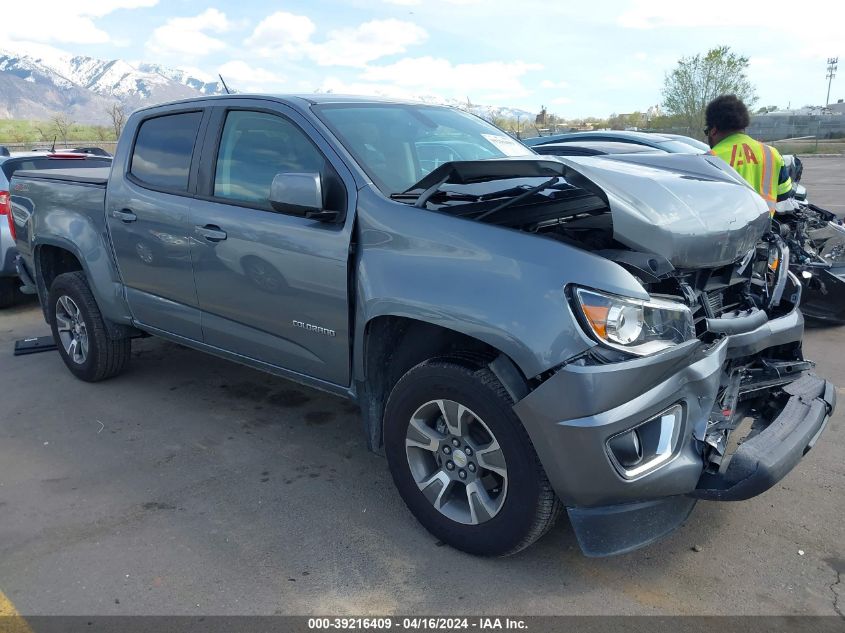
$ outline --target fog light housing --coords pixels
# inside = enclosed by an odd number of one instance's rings
[[[654,470],[669,462],[675,456],[685,411],[681,404],[675,404],[637,426],[611,437],[607,442],[608,453],[615,467],[624,478],[632,479]]]
[[[643,457],[642,444],[637,429],[633,429],[625,433],[615,436],[608,441],[608,446],[620,465],[625,468],[632,468],[641,462]]]

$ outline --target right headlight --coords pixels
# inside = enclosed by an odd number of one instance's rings
[[[691,312],[686,305],[675,302],[652,299],[646,301],[577,288],[574,293],[588,333],[602,344],[637,355],[644,356],[660,351],[696,337]]]

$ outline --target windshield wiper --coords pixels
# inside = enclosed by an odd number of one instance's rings
[[[500,180],[543,177],[555,173],[552,179],[535,188],[521,194],[516,194],[517,198],[495,208],[486,213],[494,213],[541,190],[550,183],[554,184],[558,178],[565,177],[566,167],[560,162],[539,157],[529,159],[492,159],[469,161],[453,161],[442,164],[404,191],[390,194],[391,199],[403,201],[414,201],[415,206],[422,208],[440,189],[444,184],[451,183],[462,185]],[[477,200],[510,193],[511,189],[500,192],[489,193],[478,196]]]
[[[449,178],[451,174],[448,173],[439,180],[420,193],[415,193],[413,189],[406,190],[405,192],[389,194],[391,199],[400,200],[415,200],[414,206],[418,208],[423,208],[428,201]]]
[[[405,200],[415,200],[419,197],[420,193],[402,192],[390,193],[389,197],[390,199],[402,201]]]
[[[539,192],[556,184],[560,177],[555,176],[550,179],[536,186],[529,189],[518,195],[473,218],[480,221],[513,205]]]

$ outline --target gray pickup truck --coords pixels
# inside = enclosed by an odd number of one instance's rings
[[[783,478],[816,442],[834,409],[835,389],[812,372],[801,351],[800,283],[787,271],[788,252],[770,232],[767,205],[716,157],[669,155],[559,159],[542,157],[478,118],[451,108],[335,96],[283,97],[239,95],[185,101],[139,110],[128,119],[110,170],[17,172],[11,187],[21,278],[36,290],[65,364],[81,380],[99,381],[125,370],[133,337],[152,334],[352,399],[360,405],[368,446],[385,454],[396,486],[411,512],[436,537],[460,550],[487,555],[513,554],[541,537],[565,508],[585,554],[596,556],[630,551],[669,533],[688,517],[698,499],[739,500],[761,493]]]

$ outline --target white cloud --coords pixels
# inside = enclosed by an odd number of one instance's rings
[[[409,47],[424,42],[428,35],[425,30],[413,23],[394,19],[374,20],[356,26],[329,31],[324,42],[314,42],[313,37],[317,27],[309,17],[283,12],[275,12],[260,22],[244,43],[250,49],[257,55],[270,58],[286,57],[292,59],[306,57],[319,65],[332,66],[362,67],[379,58],[404,52]]]
[[[767,11],[752,3],[743,3],[732,0],[712,0],[706,10],[702,10],[702,5],[693,3],[679,3],[674,0],[633,0],[629,9],[618,16],[617,23],[624,27],[642,29],[669,27],[718,27],[757,26],[763,28],[783,20],[783,15],[772,6]]]
[[[205,32],[220,33],[228,31],[231,27],[231,23],[224,13],[214,8],[210,8],[195,16],[170,18],[163,25],[156,28],[147,43],[147,48],[153,53],[159,55],[179,55],[191,58],[198,58],[222,49],[226,47],[226,43],[222,40],[210,36]]]
[[[190,76],[205,82],[212,82],[218,80],[217,73],[211,73],[198,67],[181,64],[179,66],[179,70],[183,71]],[[138,62],[136,63],[131,63],[134,67],[143,62]]]
[[[701,4],[678,2],[674,0],[631,0],[628,9],[618,14],[617,23],[621,26],[634,29],[687,28],[753,29],[749,36],[751,43],[760,38],[752,32],[763,33],[779,32],[795,43],[788,48],[798,51],[804,57],[824,58],[843,49],[842,26],[845,21],[845,4],[839,0],[817,0],[812,6],[813,14],[819,17],[805,33],[796,33],[794,21],[783,18],[794,13],[794,6],[784,0],[776,0],[765,5],[753,2],[738,2],[734,0],[712,0],[704,8]],[[741,40],[733,43],[733,48],[742,51],[745,42]]]
[[[540,84],[542,88],[551,89],[560,89],[569,87],[569,83],[565,81],[554,81],[546,79],[541,82]]]
[[[232,60],[224,64],[218,69],[228,85],[241,90],[261,92],[286,82],[286,77],[258,67],[241,60]]]
[[[64,0],[39,0],[22,2],[4,2],[2,10],[4,39],[45,42],[65,42],[106,43],[111,41],[110,35],[95,24],[95,20],[121,9],[132,9],[154,7],[159,0],[82,0],[71,2]]]
[[[408,47],[422,43],[427,37],[427,32],[415,24],[394,19],[369,21],[353,28],[347,28],[330,31],[327,39],[324,43],[312,46],[309,52],[314,61],[321,65],[329,65],[361,67],[372,61],[386,56],[404,52]]]
[[[277,57],[281,55],[296,59],[301,58],[309,44],[316,27],[311,19],[305,16],[280,11],[272,14],[265,18],[257,25],[252,34],[244,43],[248,47],[254,50],[256,54],[265,57]]]
[[[557,97],[559,98],[552,99],[552,103],[558,105],[565,105],[573,103],[573,99],[566,97]]]
[[[620,68],[615,72],[604,75],[596,78],[596,85],[606,89],[620,90],[627,89],[636,86],[651,86],[655,94],[659,89],[662,76],[658,70],[651,70],[632,68]]]
[[[525,96],[529,92],[522,82],[522,78],[527,72],[542,69],[541,65],[519,61],[507,62],[495,61],[489,62],[454,64],[446,59],[427,56],[416,58],[404,58],[392,64],[383,66],[369,66],[361,75],[362,79],[372,82],[392,83],[398,86],[448,94],[452,96],[467,96],[480,95],[476,98],[487,98],[504,95],[514,98]]]
[[[340,94],[359,95],[378,96],[399,99],[415,99],[416,97],[411,91],[392,84],[383,84],[367,82],[345,81],[335,77],[327,77],[317,89],[320,92]]]

